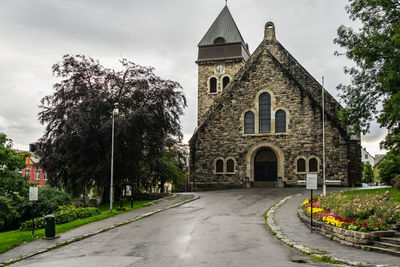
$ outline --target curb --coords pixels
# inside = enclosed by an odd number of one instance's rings
[[[180,206],[187,203],[191,202],[200,198],[199,196],[193,196],[192,198],[160,209],[140,215],[132,219],[114,225],[97,231],[80,236],[74,238],[60,243],[58,243],[51,247],[33,252],[25,256],[15,259],[11,259],[7,261],[0,263],[0,267],[7,266],[26,259],[58,248],[65,246],[98,234],[105,232],[130,223],[140,220],[155,214],[166,210]],[[171,196],[169,196],[152,202],[156,203],[164,199],[172,198],[178,196],[175,194]]]
[[[275,211],[288,200],[294,197],[303,195],[300,193],[286,197],[278,202],[277,204],[270,206],[265,215],[264,216],[266,225],[271,233],[279,240],[286,244],[287,246],[292,247],[306,255],[313,256],[313,258],[318,258],[322,259],[324,257],[328,257],[333,260],[337,261],[350,266],[374,266],[378,267],[383,266],[388,266],[386,265],[370,265],[366,263],[362,262],[349,261],[344,259],[340,259],[335,257],[330,256],[326,253],[322,252],[318,249],[312,248],[296,242],[288,238],[283,234],[282,229],[275,224]]]

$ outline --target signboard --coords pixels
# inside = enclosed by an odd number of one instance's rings
[[[307,174],[306,187],[306,189],[312,190],[316,190],[317,188],[317,174]]]
[[[29,201],[38,201],[38,187],[29,187]]]
[[[132,196],[132,186],[131,185],[127,185],[126,188],[126,196]]]

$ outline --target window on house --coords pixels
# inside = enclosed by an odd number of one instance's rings
[[[365,154],[365,159],[368,159],[368,154]]]
[[[218,159],[216,162],[216,173],[222,173],[223,171],[223,161],[222,159]]]
[[[232,173],[234,172],[234,163],[233,159],[228,159],[227,162],[227,172]]]
[[[47,180],[47,172],[45,170],[44,175],[44,180]]]
[[[301,158],[297,160],[297,172],[305,172],[306,170],[305,163],[306,163],[304,159],[302,158]]]
[[[281,133],[286,132],[286,115],[285,111],[281,110],[278,110],[275,114],[276,131],[277,133]]]
[[[316,158],[311,158],[309,161],[309,172],[317,172],[318,170],[318,162]]]
[[[225,88],[228,84],[230,82],[230,78],[227,76],[226,75],[223,79],[223,89],[225,89]]]
[[[30,169],[25,169],[25,175],[26,177],[30,177]]]
[[[269,94],[267,93],[262,93],[259,97],[259,129],[260,133],[266,133],[270,132],[271,126],[271,99]]]
[[[245,113],[244,120],[244,133],[247,134],[253,134],[255,130],[254,129],[254,113],[250,111],[249,111]]]
[[[210,80],[210,93],[216,93],[217,91],[217,79],[214,77],[213,76]]]
[[[36,180],[40,180],[40,172],[38,169],[36,172]]]

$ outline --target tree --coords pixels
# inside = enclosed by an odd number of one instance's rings
[[[164,186],[166,182],[172,182],[174,186],[175,186],[181,189],[184,187],[185,179],[185,174],[179,162],[179,155],[176,149],[164,149],[161,163],[157,173],[159,179],[161,192],[164,192]]]
[[[345,73],[351,75],[351,85],[339,85],[338,88],[343,92],[342,97],[346,105],[345,109],[341,111],[341,118],[349,125],[354,125],[354,131],[367,133],[372,120],[377,119],[380,126],[388,128],[388,135],[380,145],[387,149],[394,149],[398,154],[400,147],[400,32],[400,2],[396,0],[349,0],[346,10],[352,20],[361,22],[361,28],[357,31],[343,25],[338,28],[337,37],[334,42],[347,50],[345,55],[355,62],[356,66],[351,68],[345,68]]]
[[[388,152],[383,160],[380,162],[378,167],[379,169],[379,177],[381,181],[382,182],[388,185],[390,185],[392,180],[395,176],[400,175],[400,155],[397,154],[392,152]]]
[[[364,164],[363,173],[363,179],[362,179],[364,183],[372,183],[374,179],[374,175],[372,167],[370,163],[368,162]]]
[[[25,167],[25,159],[26,155],[19,155],[12,147],[13,145],[12,140],[8,139],[6,135],[0,132],[0,229],[8,229],[17,223],[17,222],[26,211],[26,207],[28,192],[28,185],[26,182],[26,178],[21,176],[17,170]]]
[[[89,57],[81,55],[74,56],[66,55],[61,62],[53,65],[53,74],[61,80],[54,85],[54,93],[43,98],[39,116],[41,123],[46,125],[45,133],[40,140],[41,148],[39,153],[42,158],[43,167],[47,170],[50,184],[64,187],[73,193],[78,194],[85,187],[109,188],[110,184],[111,131],[111,114],[115,103],[119,104],[120,115],[115,118],[115,135],[114,174],[115,184],[119,185],[125,177],[131,182],[144,183],[143,164],[154,170],[157,166],[158,159],[162,157],[162,152],[166,138],[171,135],[181,140],[182,135],[179,117],[183,112],[186,102],[180,86],[177,82],[161,79],[153,73],[153,68],[139,66],[125,59],[121,59],[122,70],[114,70],[103,67],[99,62]],[[109,190],[102,190],[106,199]]]

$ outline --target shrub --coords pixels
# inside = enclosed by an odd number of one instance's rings
[[[59,206],[69,205],[71,204],[71,200],[70,196],[66,193],[55,188],[49,186],[45,186],[39,189],[38,197],[38,201],[36,201],[35,206],[35,213],[37,214],[44,215],[49,214],[57,210]]]
[[[7,198],[3,196],[0,196],[0,229],[5,229],[9,228],[12,224],[20,218],[20,216],[15,207],[12,203],[11,199]]]
[[[382,182],[388,185],[390,185],[390,184],[392,180],[395,176],[400,174],[400,155],[395,154],[394,152],[390,151],[386,156],[380,163],[378,166],[379,170],[379,176]]]
[[[55,217],[55,221],[57,225],[67,223],[76,220],[94,216],[101,213],[99,209],[94,207],[84,208],[76,208],[73,206],[60,206],[58,211],[53,214]],[[35,220],[35,229],[39,229],[44,228],[45,224],[45,217],[36,217]],[[32,221],[30,220],[21,224],[20,231],[27,231],[32,229]]]

